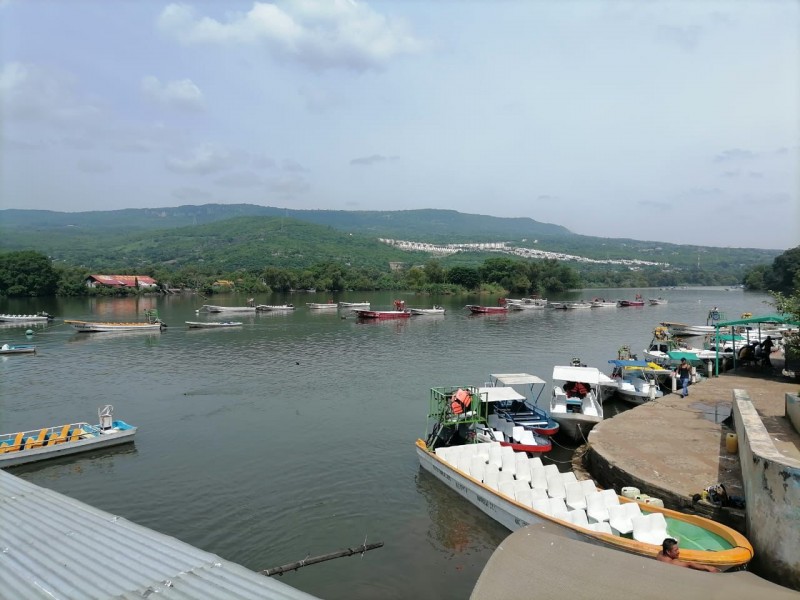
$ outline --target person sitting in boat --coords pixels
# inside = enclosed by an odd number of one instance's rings
[[[569,381],[564,386],[564,390],[568,398],[572,397],[576,397],[582,399],[587,395],[589,391],[586,385],[581,382],[573,382]]]
[[[664,539],[661,550],[655,558],[659,561],[669,563],[674,565],[702,571],[717,573],[721,571],[716,567],[701,564],[692,562],[679,560],[679,556],[680,552],[677,540],[668,537]]]

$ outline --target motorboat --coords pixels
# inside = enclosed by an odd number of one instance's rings
[[[36,351],[36,346],[31,344],[14,344],[4,343],[0,348],[0,355],[23,354],[34,354]]]
[[[548,307],[548,300],[540,298],[522,298],[520,299],[506,299],[506,304],[510,310],[518,310],[516,311],[535,309],[542,309]]]
[[[559,424],[549,415],[545,409],[539,406],[540,401],[547,384],[544,380],[534,375],[526,373],[499,373],[491,374],[489,383],[493,386],[510,387],[516,390],[521,388],[525,390],[521,400],[517,398],[507,402],[494,404],[495,412],[516,425],[520,425],[532,430],[538,434],[548,436],[555,435],[559,429]]]
[[[295,310],[295,306],[293,304],[271,305],[261,304],[256,306],[256,312],[270,312],[287,311],[291,311]]]
[[[716,306],[708,312],[705,325],[697,325],[675,322],[662,322],[660,325],[667,328],[668,332],[672,335],[678,337],[700,336],[715,333],[716,329],[715,323],[721,321],[726,321],[725,315],[718,310]]]
[[[416,308],[412,307],[408,309],[412,315],[444,315],[446,311],[444,307],[436,305],[431,308]]]
[[[203,305],[197,312],[223,313],[227,312],[250,313],[256,312],[258,306],[254,305],[240,306],[207,305]]]
[[[616,382],[595,368],[582,365],[578,359],[573,359],[572,364],[568,366],[555,366],[552,374],[553,386],[549,409],[550,417],[560,424],[560,433],[573,441],[581,443],[585,442],[591,429],[603,419],[603,395],[610,395],[617,386]]]
[[[338,310],[338,304],[333,302],[329,302],[327,303],[306,303],[306,306],[311,310]]]
[[[53,321],[54,317],[48,313],[42,311],[35,314],[0,314],[0,322],[19,323],[39,323]]]
[[[146,320],[139,322],[118,322],[96,321],[66,320],[64,322],[71,325],[80,333],[108,332],[150,331],[162,331],[168,326],[159,318],[157,309],[149,309],[144,311]]]
[[[613,366],[611,378],[617,381],[616,394],[621,400],[631,404],[638,405],[661,398],[664,394],[662,387],[666,386],[666,378],[671,378],[673,374],[671,370],[661,367],[655,363],[641,360],[629,359],[615,359],[608,362]]]
[[[402,319],[411,317],[411,312],[405,308],[405,301],[401,300],[394,300],[394,310],[379,310],[357,309],[354,311],[359,319]]]
[[[243,323],[239,321],[204,321],[200,322],[194,321],[185,321],[186,325],[190,328],[197,329],[211,329],[222,328],[239,327],[243,325]]]

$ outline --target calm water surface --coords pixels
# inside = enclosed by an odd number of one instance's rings
[[[76,420],[95,422],[98,406],[113,403],[116,417],[139,427],[134,445],[10,470],[15,474],[258,571],[367,542],[383,541],[385,546],[359,557],[337,559],[282,576],[283,582],[325,599],[440,597],[467,598],[490,555],[509,532],[420,469],[413,444],[425,432],[429,387],[483,383],[494,372],[531,372],[549,381],[554,364],[567,364],[574,356],[609,373],[608,362],[624,344],[639,352],[649,343],[653,329],[662,319],[702,324],[713,305],[734,319],[744,312],[769,313],[768,296],[720,289],[685,290],[592,290],[551,299],[632,298],[636,292],[669,298],[669,305],[577,311],[529,311],[473,317],[462,307],[468,303],[494,303],[496,298],[405,298],[409,306],[445,305],[449,312],[444,317],[414,317],[410,320],[359,323],[352,317],[306,310],[305,301],[326,302],[328,295],[255,298],[260,303],[294,302],[297,311],[235,316],[245,327],[221,330],[187,330],[184,321],[215,318],[195,311],[204,301],[194,296],[135,299],[58,299],[0,302],[0,312],[29,313],[44,309],[60,318],[52,326],[35,328],[36,356],[0,356],[0,431],[7,432]],[[61,319],[139,320],[144,309],[156,307],[169,327],[164,333],[78,334]],[[391,308],[393,294],[343,294],[334,300],[371,301],[373,307]],[[0,342],[26,342],[25,327],[0,327]],[[217,296],[214,304],[242,305],[244,297]],[[557,448],[551,456],[557,461],[568,461],[570,449]]]

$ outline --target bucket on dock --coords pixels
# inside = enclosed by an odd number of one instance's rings
[[[645,504],[651,505],[655,507],[662,508],[664,508],[664,504],[662,500],[661,499],[652,497],[649,497],[645,499]]]
[[[728,453],[734,454],[738,452],[738,438],[737,434],[733,433],[728,433],[726,436],[726,448]]]
[[[640,492],[639,488],[633,487],[623,487],[621,490],[621,494],[622,496],[630,499],[634,499]]]

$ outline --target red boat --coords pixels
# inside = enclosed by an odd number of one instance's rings
[[[357,317],[364,319],[395,319],[410,318],[411,312],[405,308],[405,301],[399,300],[394,300],[395,310],[355,310]]]
[[[643,298],[640,294],[636,294],[635,298],[636,299],[632,301],[628,300],[619,300],[619,307],[642,307],[646,304]]]
[[[500,298],[498,301],[498,306],[470,305],[466,305],[466,307],[472,314],[483,314],[506,313],[509,311],[505,298]]]

